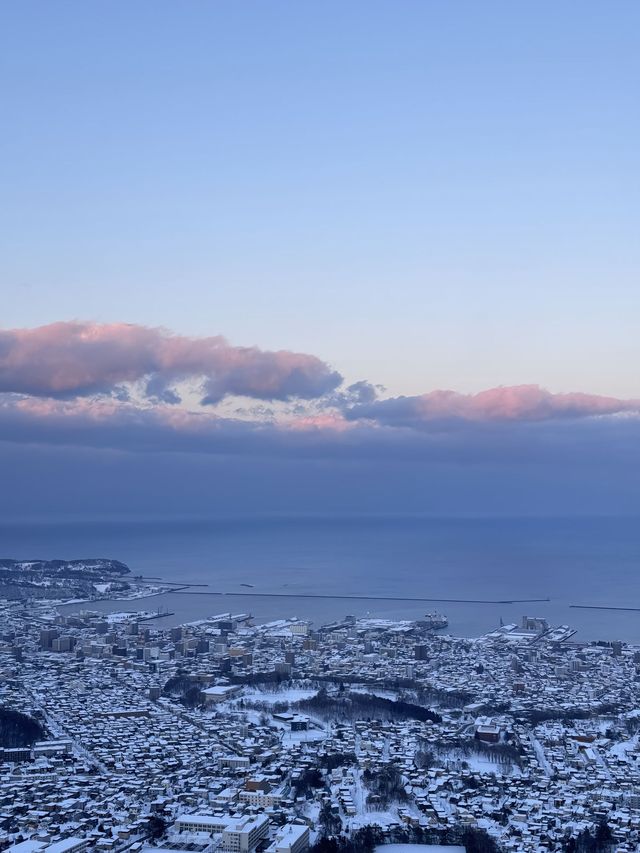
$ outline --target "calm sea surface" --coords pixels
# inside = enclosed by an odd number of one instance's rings
[[[91,609],[111,610],[168,608],[176,614],[156,624],[174,624],[224,612],[251,612],[259,622],[291,616],[310,619],[317,625],[351,614],[412,620],[435,608],[448,616],[450,633],[474,637],[504,622],[519,621],[523,614],[543,616],[555,624],[569,624],[578,629],[577,639],[619,639],[640,643],[640,612],[570,609],[571,604],[640,607],[640,521],[628,518],[534,519],[443,519],[395,518],[283,518],[173,522],[26,524],[0,524],[0,556],[18,558],[110,557],[127,563],[134,573],[178,582],[208,584],[195,593],[161,595],[136,604],[131,602],[97,603]],[[308,593],[329,596],[371,595],[383,597],[504,600],[550,598],[550,602],[486,604],[321,598],[304,598]]]

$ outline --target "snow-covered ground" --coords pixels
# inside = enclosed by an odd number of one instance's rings
[[[509,762],[503,762],[492,761],[490,754],[474,753],[469,754],[455,749],[438,751],[438,759],[446,766],[450,766],[456,768],[460,768],[465,764],[470,769],[477,772],[489,773],[493,773],[497,776],[521,776],[520,768]]]
[[[328,732],[324,729],[312,729],[300,731],[290,731],[285,728],[282,740],[282,744],[292,747],[301,743],[305,743],[313,741],[320,741],[325,740],[328,736]]]
[[[613,745],[609,750],[609,754],[610,754],[618,758],[626,758],[628,753],[637,751],[640,735],[636,734],[629,739],[619,742]]]
[[[544,749],[540,742],[532,732],[529,737],[529,738],[537,759],[544,773],[550,778],[553,774],[553,770],[545,754]]]
[[[147,584],[134,587],[127,591],[120,594],[99,595],[91,598],[71,598],[49,599],[48,602],[53,607],[81,604],[107,603],[111,602],[132,601],[162,595],[174,591],[169,587],[165,587],[158,585],[150,585]],[[97,590],[97,585],[93,585]]]
[[[246,688],[243,693],[243,698],[249,702],[264,702],[268,704],[288,703],[292,703],[311,698],[317,694],[318,690],[313,688],[289,687],[285,689],[274,691],[261,690],[257,688]]]

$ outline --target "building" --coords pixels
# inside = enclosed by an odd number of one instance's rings
[[[249,768],[251,763],[249,758],[247,756],[230,755],[226,756],[221,756],[218,760],[219,768],[225,768],[238,769]]]
[[[252,853],[262,839],[268,835],[269,818],[264,815],[234,819],[227,815],[221,817],[205,814],[183,814],[178,816],[175,822],[175,828],[180,832],[201,832],[210,835],[221,835],[221,848],[230,853]]]
[[[39,841],[31,839],[29,839],[8,847],[4,853],[40,853],[47,847],[46,842]]]
[[[276,806],[280,804],[281,794],[277,792],[258,790],[245,790],[240,792],[239,797],[240,802],[245,803],[258,808],[268,808]]]
[[[202,693],[206,703],[215,703],[224,701],[239,693],[242,687],[238,685],[216,685],[211,687],[204,689]]]
[[[475,732],[475,739],[479,740],[486,743],[499,743],[501,738],[501,727],[495,723],[491,719],[481,717],[476,721]]]
[[[272,844],[267,849],[266,853],[305,853],[309,848],[310,832],[307,826],[295,824],[287,824],[279,830]]]
[[[203,832],[211,835],[216,834],[223,833],[226,829],[229,823],[229,816],[221,817],[216,817],[212,815],[202,814],[184,814],[177,817],[175,823],[175,828],[180,832]]]
[[[416,660],[428,660],[428,648],[426,644],[418,644],[414,646],[414,656]]]
[[[59,632],[55,629],[44,629],[40,631],[39,640],[40,648],[44,650],[51,649],[53,640],[59,638]]]
[[[44,853],[83,853],[86,849],[88,845],[88,839],[85,839],[77,837],[69,837],[46,847]]]
[[[71,739],[60,739],[56,740],[41,741],[35,744],[32,748],[34,758],[46,756],[52,756],[60,754],[71,754],[73,743]]]
[[[32,754],[31,747],[16,747],[14,748],[6,748],[4,749],[0,748],[0,760],[2,761],[14,763],[28,761],[32,758]],[[28,853],[26,850],[21,853]]]
[[[279,713],[273,713],[273,719],[286,724],[290,726],[291,731],[306,731],[309,727],[309,718],[303,715],[287,712],[281,712]]]
[[[263,815],[258,815],[252,818],[244,818],[238,821],[229,822],[222,834],[222,849],[231,853],[252,853],[263,839],[267,836],[269,827],[269,818]]]

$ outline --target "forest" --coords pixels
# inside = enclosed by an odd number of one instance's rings
[[[368,693],[343,692],[336,696],[329,695],[325,689],[321,689],[315,696],[295,703],[297,708],[309,713],[328,719],[347,721],[362,719],[395,720],[411,720],[441,722],[441,716],[429,708],[401,700],[394,700]]]
[[[43,727],[38,721],[27,715],[10,708],[0,707],[0,747],[7,749],[29,747],[36,741],[44,739],[46,733]]]

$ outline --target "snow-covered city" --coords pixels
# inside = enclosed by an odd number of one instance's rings
[[[13,853],[125,853],[214,850],[283,853],[384,848],[391,853],[401,845],[473,851],[637,850],[640,839],[640,649],[616,642],[577,643],[571,630],[531,616],[475,639],[454,638],[435,628],[433,614],[413,623],[351,617],[320,628],[295,618],[255,625],[248,614],[219,613],[198,622],[170,628],[156,627],[146,611],[98,614],[86,604],[63,616],[51,600],[1,601],[0,690],[2,746],[0,753],[0,847]]]

